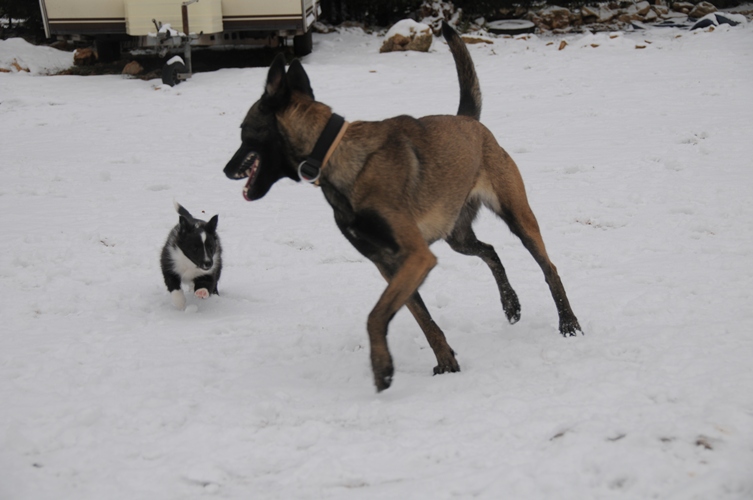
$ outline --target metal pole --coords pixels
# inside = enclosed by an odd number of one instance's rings
[[[188,10],[188,2],[184,2],[181,7],[182,13],[182,17],[183,31],[186,36],[190,35],[189,34]]]
[[[186,60],[189,75],[192,75],[192,67],[189,25],[188,10],[188,5],[198,2],[200,0],[189,0],[182,3],[181,12],[182,10],[182,16],[183,32],[185,36],[185,41],[184,56]]]

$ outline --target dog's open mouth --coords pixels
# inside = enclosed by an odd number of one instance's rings
[[[249,196],[249,192],[254,183],[259,170],[260,158],[258,154],[254,152],[249,152],[242,162],[235,176],[236,179],[248,178],[243,190],[243,196],[248,201],[252,201]]]

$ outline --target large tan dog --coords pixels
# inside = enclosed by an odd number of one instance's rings
[[[386,339],[389,320],[405,304],[421,327],[438,360],[434,374],[459,371],[458,363],[440,328],[433,321],[417,290],[437,261],[428,246],[442,238],[457,252],[481,257],[491,269],[499,289],[502,305],[511,324],[520,319],[520,304],[493,247],[477,239],[471,226],[482,204],[502,218],[541,266],[559,314],[559,331],[566,337],[581,331],[555,267],[549,259],[535,217],[528,204],[523,181],[514,161],[498,144],[491,132],[479,122],[481,100],[477,77],[470,55],[457,33],[445,23],[442,30],[455,60],[461,94],[458,116],[396,117],[377,122],[358,121],[348,124],[326,105],[315,100],[308,77],[299,61],[293,61],[286,74],[284,57],[278,56],[270,68],[263,96],[252,106],[242,125],[242,145],[223,171],[231,179],[247,179],[243,194],[249,201],[261,198],[280,177],[317,182],[333,209],[337,226],[358,251],[375,263],[389,284],[368,317],[367,325],[375,385],[380,392],[390,386],[394,369]]]

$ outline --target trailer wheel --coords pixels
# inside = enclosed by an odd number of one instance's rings
[[[116,40],[95,39],[95,44],[94,44],[97,55],[98,61],[104,63],[109,63],[119,60],[121,53],[120,42]]]
[[[177,61],[172,63],[164,65],[162,69],[162,81],[163,83],[172,87],[179,84],[182,81],[178,74],[184,74],[188,73],[188,68],[181,62]]]
[[[300,57],[307,55],[311,53],[313,49],[313,30],[309,29],[305,34],[294,37],[293,42],[293,51],[295,56]]]

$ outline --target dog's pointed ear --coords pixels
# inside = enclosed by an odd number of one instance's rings
[[[185,233],[190,231],[192,226],[192,221],[188,220],[185,216],[181,214],[179,217],[179,230],[181,233]]]
[[[285,76],[285,60],[284,55],[281,53],[276,56],[269,69],[265,89],[265,96],[276,100],[285,97],[285,94],[289,92],[288,82]]]
[[[193,221],[193,217],[192,216],[185,208],[176,201],[174,199],[174,206],[177,213],[181,216],[185,217],[189,222]]]
[[[312,99],[315,99],[313,91],[308,77],[301,63],[298,59],[294,59],[289,66],[287,74],[288,83],[292,91],[298,91],[308,96]]]
[[[215,233],[218,222],[218,215],[214,215],[208,222],[205,227],[206,231],[209,233]]]

